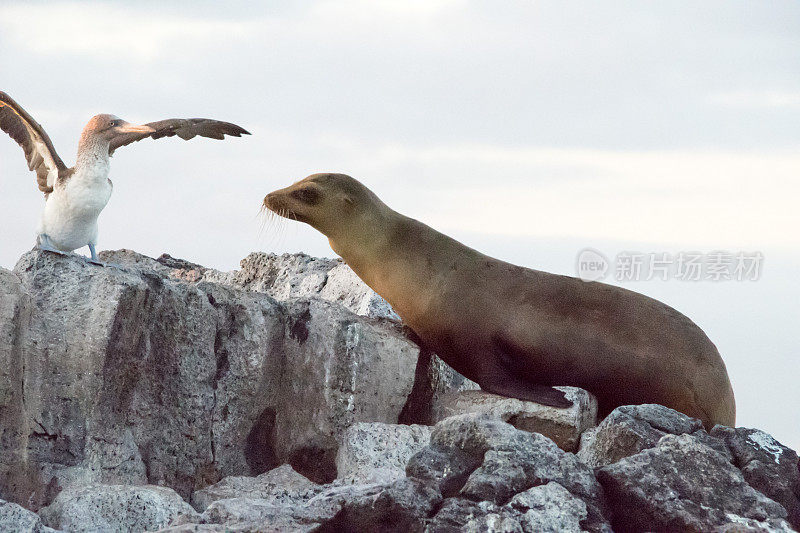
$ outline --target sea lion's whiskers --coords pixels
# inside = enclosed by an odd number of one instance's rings
[[[258,234],[259,238],[264,232],[267,222],[269,218],[265,204],[262,203],[258,211],[255,216],[259,224],[259,229]]]
[[[289,228],[288,223],[288,208],[280,208],[276,215],[276,218],[279,230],[276,236],[277,241],[276,245],[282,244],[286,239],[288,232]]]
[[[276,230],[273,234],[274,242],[276,247],[280,245],[283,242],[286,229],[285,219],[281,215],[281,209],[277,212],[272,212],[272,222]]]
[[[269,215],[265,214],[260,218],[259,232],[258,233],[259,238],[263,237],[267,232],[268,228],[270,228],[274,225],[272,219]]]
[[[262,204],[258,214],[261,220],[261,224],[259,232],[259,240],[266,237],[270,248],[279,247],[283,241],[285,236],[286,228],[285,218],[280,216],[281,210],[277,213],[266,206],[266,204]]]
[[[259,237],[264,233],[268,225],[270,226],[273,225],[274,217],[274,213],[270,210],[268,208],[265,202],[261,204],[261,205],[256,217],[260,220]]]

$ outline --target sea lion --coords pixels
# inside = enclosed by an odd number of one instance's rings
[[[652,298],[618,287],[525,268],[494,259],[466,246],[420,222],[392,210],[360,182],[344,174],[316,174],[265,196],[264,206],[279,215],[311,225],[328,237],[331,246],[364,282],[384,298],[425,344],[458,372],[478,383],[484,391],[558,407],[572,405],[554,385],[568,385],[584,388],[596,395],[602,415],[621,405],[657,403],[700,419],[709,430],[714,424],[735,425],[735,400],[726,369],[717,349],[700,328],[680,312]]]

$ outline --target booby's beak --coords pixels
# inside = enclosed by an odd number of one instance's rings
[[[146,125],[137,125],[125,122],[117,127],[116,130],[122,133],[152,133],[156,130]]]

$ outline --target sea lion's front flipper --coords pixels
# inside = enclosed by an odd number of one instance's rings
[[[574,403],[567,399],[565,393],[550,386],[533,383],[524,379],[525,373],[525,362],[530,358],[532,351],[523,344],[514,342],[508,334],[503,333],[492,336],[494,356],[488,364],[484,372],[485,376],[479,383],[482,389],[491,393],[559,408],[570,408]]]
[[[573,406],[573,402],[567,399],[565,393],[553,387],[527,383],[521,380],[506,378],[501,383],[487,384],[481,384],[481,388],[487,392],[504,396],[537,403],[544,405],[560,408],[568,408]]]

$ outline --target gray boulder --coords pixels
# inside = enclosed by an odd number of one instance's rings
[[[360,421],[396,423],[412,389],[419,348],[404,336],[400,327],[394,323],[359,317],[337,305],[321,300],[299,300],[286,303],[288,337],[285,343],[286,362],[281,378],[283,382],[282,393],[275,401],[274,446],[279,457],[315,482],[330,482],[336,477],[335,458],[339,436],[347,428]]]
[[[289,501],[281,503],[271,499],[240,497],[214,501],[205,511],[199,519],[203,524],[220,526],[235,531],[291,531],[304,532],[317,530],[322,522],[332,519],[339,510],[341,506],[309,505],[307,500]]]
[[[491,531],[488,527],[480,528],[484,517],[488,515],[499,515],[501,508],[493,503],[486,501],[477,502],[460,498],[453,497],[445,499],[434,516],[428,520],[425,531],[430,533],[464,531],[475,530]]]
[[[225,478],[217,483],[194,492],[192,496],[192,506],[201,513],[215,501],[236,498],[241,498],[269,500],[277,505],[298,500],[308,500],[322,491],[324,487],[313,482],[298,473],[288,464],[274,469],[255,477],[245,476],[230,476]]]
[[[441,499],[439,492],[431,486],[421,481],[404,478],[391,483],[360,485],[330,485],[313,497],[301,496],[280,500],[273,498],[255,498],[239,497],[214,501],[200,517],[200,523],[225,525],[243,531],[371,531],[422,531],[425,521]]]
[[[588,512],[585,502],[571,494],[567,489],[555,482],[550,482],[546,484],[537,486],[515,495],[507,505],[519,513],[518,520],[521,524],[523,531],[528,531],[560,533],[579,533],[583,530],[581,524],[588,516]]]
[[[474,390],[464,391],[455,391],[442,395],[436,399],[433,409],[434,421],[439,421],[454,415],[466,413],[484,413],[503,420],[522,430],[540,433],[551,439],[563,450],[573,452],[577,450],[581,434],[597,424],[597,400],[585,390],[573,387],[556,387],[565,392],[567,399],[573,402],[573,406],[567,409],[557,408]]]
[[[486,532],[495,533],[524,533],[523,526],[516,517],[509,514],[504,508],[498,513],[491,513],[471,520],[464,526],[463,531],[470,533],[482,533]]]
[[[787,510],[788,520],[796,529],[800,529],[800,464],[797,453],[781,444],[768,434],[756,429],[716,426],[711,432],[712,436],[722,439],[731,451],[735,466],[740,469],[747,483],[760,492],[779,503]]]
[[[429,444],[431,430],[428,426],[375,423],[357,423],[348,428],[340,437],[340,444],[336,459],[339,482],[354,484],[385,483],[405,477],[405,468],[410,458],[423,448]]]
[[[787,513],[782,506],[751,487],[744,479],[741,472],[723,456],[690,435],[665,435],[656,446],[599,469],[596,474],[605,491],[614,516],[613,525],[615,531],[710,531],[733,524],[756,523],[765,528],[791,530],[785,520]]]
[[[429,523],[427,531],[433,532],[442,531],[545,533],[578,533],[585,531],[580,523],[587,518],[587,509],[585,503],[555,482],[551,482],[544,485],[536,486],[518,494],[507,504],[501,507],[485,502],[477,504],[468,500],[461,500],[461,505],[451,503],[447,509],[443,507]]]
[[[36,514],[16,504],[0,500],[0,531],[6,532],[25,533],[55,533],[56,530],[46,526],[42,522],[41,518]]]
[[[580,448],[577,455],[582,461],[593,467],[599,467],[614,463],[624,458],[655,446],[664,435],[671,434],[675,435],[690,434],[727,457],[731,456],[723,440],[711,437],[705,432],[701,421],[669,408],[656,404],[644,404],[617,407],[598,426],[587,431],[581,436]]]
[[[25,330],[33,311],[31,299],[18,276],[0,267],[0,497],[7,499],[25,503],[29,495],[36,490],[36,466],[29,463],[27,453],[27,442],[30,431],[29,424],[24,415],[24,381],[22,377],[24,372]]]
[[[399,318],[386,301],[369,288],[341,259],[315,258],[302,253],[277,255],[254,251],[240,262],[240,270],[232,272],[220,272],[166,256],[159,258],[160,263],[170,266],[169,276],[193,281],[205,280],[251,291],[265,293],[280,301],[316,297],[339,304],[356,314],[373,318],[385,318],[400,322]]]
[[[168,488],[153,486],[93,485],[63,490],[51,505],[42,509],[40,513],[43,520],[50,526],[74,533],[83,532],[140,532],[160,529],[178,521],[193,521],[200,517],[175,491]]]
[[[193,523],[191,524],[183,524],[172,526],[158,530],[156,533],[274,533],[276,530],[269,530],[256,525],[246,525],[228,526],[220,524],[199,524]]]
[[[188,497],[191,491],[219,478],[220,473],[249,473],[253,459],[246,442],[262,411],[270,405],[267,392],[274,392],[286,322],[282,308],[266,295],[238,294],[215,287],[202,287],[165,278],[150,268],[124,270],[91,266],[79,258],[32,251],[20,259],[15,271],[31,298],[33,311],[22,327],[25,399],[22,417],[30,439],[25,451],[28,461],[38,467],[36,497],[47,504],[47,487],[94,483],[167,484]]]
[[[560,449],[549,439],[539,434],[518,430],[509,424],[491,417],[472,413],[455,416],[437,424],[431,435],[431,444],[412,458],[407,467],[407,475],[436,483],[445,498],[455,496],[475,501],[488,501],[500,506],[506,505],[514,496],[531,488],[555,481],[584,503],[588,514],[578,520],[585,529],[599,531],[607,527],[603,492],[591,469],[573,455]]]
[[[310,258],[304,254],[271,254],[255,253],[242,260],[241,270],[225,274],[171,258],[161,257],[153,268],[162,272],[166,264],[172,269],[167,274],[170,278],[195,280],[198,287],[218,287],[225,285],[239,295],[242,290],[267,294],[285,302],[283,310],[286,316],[286,337],[284,344],[287,366],[282,378],[290,381],[281,385],[287,394],[277,395],[278,406],[263,412],[261,426],[248,436],[271,440],[264,446],[250,446],[274,451],[270,456],[259,459],[265,467],[273,466],[276,460],[288,461],[296,468],[316,481],[327,482],[336,477],[335,456],[339,433],[358,420],[395,422],[413,401],[408,398],[413,386],[419,348],[409,340],[388,305],[370,289],[340,260]],[[375,319],[354,317],[348,310]],[[308,387],[308,383],[324,383],[320,386]],[[385,363],[393,368],[388,374]]]
[[[309,502],[310,506],[325,498],[341,501],[341,509],[333,518],[325,524],[325,530],[330,531],[359,533],[367,531],[382,532],[422,532],[428,517],[441,501],[441,494],[432,484],[416,479],[404,478],[389,484],[354,486],[350,491],[340,491],[334,496],[328,496],[324,493]]]

